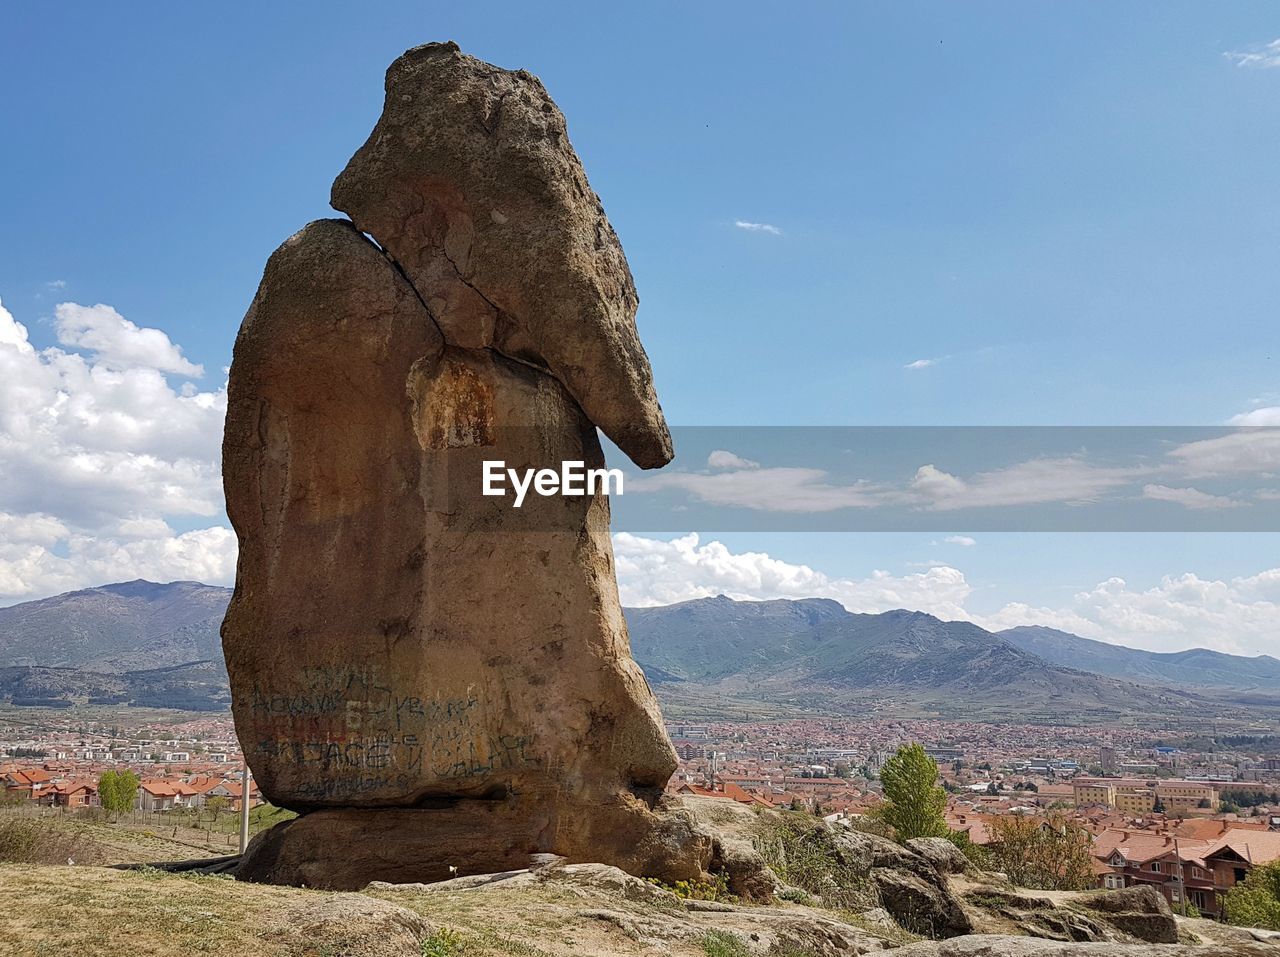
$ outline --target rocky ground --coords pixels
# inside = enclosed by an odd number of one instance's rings
[[[58,953],[106,954],[124,948],[137,957],[224,951],[227,947],[265,957],[472,957],[511,955],[571,957],[748,957],[817,957],[894,951],[906,957],[1277,957],[1280,946],[1204,921],[1176,921],[1179,944],[1146,944],[1100,920],[1108,941],[1067,943],[1025,936],[974,934],[938,941],[914,938],[883,915],[837,913],[798,904],[756,906],[689,900],[603,865],[576,865],[455,880],[433,885],[372,886],[362,893],[339,893],[245,884],[227,878],[91,867],[4,865],[0,867],[0,953],[13,956]],[[1070,903],[1041,908],[1079,914]],[[1027,932],[1015,922],[1000,929]]]
[[[1155,891],[1048,893],[1016,889],[998,875],[973,872],[946,842],[919,841],[904,847],[872,835],[811,827],[782,838],[775,819],[710,801],[689,808],[718,842],[718,855],[732,886],[662,886],[602,865],[540,861],[529,869],[465,877],[434,884],[372,884],[357,894],[257,885],[211,874],[169,872],[150,865],[128,871],[104,866],[0,864],[0,955],[103,954],[124,950],[137,957],[236,950],[266,957],[582,957],[816,957],[893,952],[893,957],[1280,957],[1280,935],[1176,918]],[[769,902],[747,901],[767,886],[775,896]]]

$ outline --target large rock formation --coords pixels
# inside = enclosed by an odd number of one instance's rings
[[[334,204],[354,219],[312,222],[274,252],[237,338],[230,378],[223,468],[229,514],[241,542],[236,588],[222,631],[238,735],[264,797],[304,815],[256,839],[240,868],[240,877],[334,887],[356,887],[372,879],[425,880],[525,865],[531,853],[548,852],[670,878],[698,877],[712,850],[677,814],[654,813],[676,761],[650,690],[631,656],[615,583],[606,494],[524,498],[483,496],[480,463],[495,459],[519,470],[576,461],[603,467],[597,424],[641,467],[660,467],[672,457],[670,439],[634,323],[637,298],[622,251],[566,137],[564,120],[535,77],[483,64],[449,44],[430,44],[407,52],[389,68],[383,118],[333,186]]]

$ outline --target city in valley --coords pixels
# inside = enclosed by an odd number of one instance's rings
[[[980,848],[994,842],[999,821],[1012,816],[1070,822],[1091,834],[1092,879],[1099,889],[1152,885],[1176,908],[1185,905],[1205,916],[1221,916],[1221,896],[1256,867],[1280,859],[1280,736],[1270,726],[1195,727],[1182,718],[1172,730],[1151,723],[1086,726],[813,716],[753,722],[716,720],[667,723],[680,763],[666,788],[671,793],[802,812],[848,828],[873,819],[883,793],[878,772],[902,744],[919,743],[937,764],[946,795],[946,823]],[[79,708],[10,708],[0,712],[0,780],[4,783],[2,814],[79,817],[107,827],[158,832],[194,849],[232,849],[235,813],[242,809],[242,757],[230,715],[133,708],[87,707]],[[128,769],[139,778],[132,813],[103,815],[98,785],[104,773]],[[266,805],[252,782],[249,797],[255,831],[289,813]]]

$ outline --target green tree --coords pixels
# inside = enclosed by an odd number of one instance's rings
[[[938,766],[919,743],[899,748],[895,755],[887,760],[880,774],[886,800],[876,808],[876,815],[893,828],[896,838],[901,842],[918,837],[948,837],[951,833],[945,822],[946,793],[938,784]]]
[[[997,816],[988,824],[992,842],[988,847],[992,869],[1006,873],[1014,884],[1023,887],[1048,890],[1084,890],[1094,886],[1091,849],[1092,837],[1086,829],[1073,823],[1061,814],[1051,814],[1041,817],[1012,814]]]
[[[1245,880],[1231,888],[1224,897],[1224,910],[1228,922],[1236,925],[1275,930],[1280,930],[1280,860],[1254,867],[1246,876]]]
[[[208,798],[205,802],[205,807],[211,812],[212,818],[212,823],[216,826],[218,819],[221,813],[229,808],[230,804],[229,799],[217,795]]]
[[[98,788],[100,802],[103,809],[114,814],[117,820],[120,813],[132,810],[137,796],[139,780],[136,774],[131,770],[117,771],[108,770],[99,777]]]

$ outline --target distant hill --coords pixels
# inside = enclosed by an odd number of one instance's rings
[[[746,674],[773,673],[781,665],[811,652],[821,640],[822,627],[851,617],[840,603],[827,599],[813,599],[742,602],[721,596],[665,606],[625,609],[634,657],[644,666],[646,673],[659,668],[668,682],[674,677],[687,681],[708,682]]]
[[[841,700],[913,702],[937,713],[1044,716],[1142,711],[1164,714],[1222,700],[1261,708],[1280,705],[1280,661],[1270,657],[1242,658],[1201,649],[1174,654],[1142,652],[1035,626],[994,634],[968,622],[945,622],[927,614],[905,610],[856,615],[829,599],[736,601],[723,596],[659,607],[626,609],[633,652],[652,684],[668,697],[686,688],[765,698],[810,707]],[[154,583],[141,580],[89,589],[0,609],[0,700],[126,701],[165,707],[222,708],[228,699],[218,629],[232,590],[193,582]]]
[[[220,711],[230,708],[230,695],[227,675],[220,658],[157,669],[112,674],[68,668],[54,668],[38,666],[17,666],[0,668],[0,700],[19,706],[65,707],[74,703],[115,704],[201,711]]]
[[[1173,653],[1156,653],[1084,638],[1065,632],[1041,626],[1023,626],[999,632],[999,636],[1015,646],[1053,663],[1136,681],[1183,687],[1225,688],[1243,691],[1250,689],[1280,691],[1280,661],[1270,656],[1242,657],[1200,648]]]
[[[945,622],[925,613],[899,610],[874,615],[850,613],[836,602],[821,600],[738,602],[722,596],[655,608],[627,609],[633,653],[644,669],[659,668],[666,683],[674,676],[691,683],[770,695],[854,694],[861,697],[904,698],[984,711],[996,706],[1011,713],[1060,715],[1066,712],[1157,711],[1197,704],[1194,695],[1150,687],[1053,663],[969,622]]]
[[[219,628],[231,595],[231,589],[185,581],[162,584],[139,580],[67,593],[50,598],[0,608],[0,667],[23,665],[71,668],[106,673],[125,672],[222,658]]]

